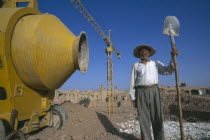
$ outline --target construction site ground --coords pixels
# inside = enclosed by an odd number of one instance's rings
[[[96,108],[84,107],[84,105],[77,104],[73,104],[69,102],[66,102],[61,105],[66,111],[68,115],[68,120],[60,130],[55,130],[51,127],[47,127],[35,132],[26,135],[27,140],[136,140],[141,138],[140,133],[132,134],[128,134],[130,133],[120,131],[120,123],[125,123],[129,121],[135,120],[137,116],[137,111],[135,108],[128,105],[128,107],[119,107],[115,108],[115,112],[112,117],[108,117],[107,112],[107,108],[102,108],[98,107]],[[196,122],[201,122],[210,123],[210,95],[204,96],[196,96],[198,97],[187,95],[182,95],[183,109],[183,121],[191,123]],[[164,115],[164,120],[173,121],[178,121],[178,113],[177,107],[178,107],[176,99],[176,95],[163,95]]]
[[[36,132],[29,134],[27,139],[30,140],[109,140],[114,139],[118,140],[131,139],[136,139],[141,137],[139,135],[135,136],[130,134],[124,133],[119,132],[118,128],[117,123],[124,122],[128,121],[129,120],[135,119],[136,115],[136,109],[132,108],[121,108],[119,107],[115,109],[115,113],[112,117],[108,117],[106,108],[87,108],[81,105],[77,104],[72,104],[68,102],[65,103],[61,105],[66,111],[68,115],[68,120],[61,129],[62,130],[54,130],[53,128],[49,127],[43,129]]]

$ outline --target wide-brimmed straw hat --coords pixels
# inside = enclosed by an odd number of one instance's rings
[[[156,52],[156,50],[152,47],[148,45],[142,45],[138,46],[134,49],[133,54],[135,57],[140,58],[140,50],[144,48],[148,49],[150,53],[149,57],[155,54]]]

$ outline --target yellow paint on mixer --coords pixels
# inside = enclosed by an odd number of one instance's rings
[[[14,5],[15,0],[6,1],[0,10],[0,86],[0,118],[10,123],[11,114],[11,110],[14,109],[19,113],[15,118],[15,129],[18,129],[17,125],[19,121],[23,121],[29,119],[31,125],[40,116],[45,116],[45,121],[40,120],[39,127],[49,125],[50,118],[50,114],[49,110],[54,96],[54,90],[58,88],[78,69],[83,73],[85,73],[88,67],[89,54],[87,38],[84,32],[83,32],[77,37],[56,17],[50,14],[42,14],[37,9],[37,4],[35,0],[29,0],[29,6],[24,8],[15,8]],[[38,129],[31,126],[28,126],[20,129],[25,133]],[[3,98],[5,94],[7,98]],[[17,1],[21,3],[21,0]]]
[[[74,46],[73,43],[76,38],[73,33],[66,28],[55,16],[48,14],[44,14],[42,15],[31,15],[22,17],[16,25],[14,29],[11,44],[11,49],[12,59],[17,72],[20,77],[25,84],[28,85],[34,89],[42,90],[53,89],[53,90],[58,88],[72,75],[75,70],[79,68],[77,61],[75,63],[73,57],[78,57],[78,51],[76,50],[77,46]]]

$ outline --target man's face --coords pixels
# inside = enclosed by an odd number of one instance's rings
[[[144,59],[148,59],[148,58],[150,54],[149,50],[144,48],[140,50],[140,58],[144,60]]]

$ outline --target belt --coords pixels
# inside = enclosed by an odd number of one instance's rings
[[[154,85],[139,85],[135,87],[137,88],[153,88],[157,86],[157,84],[152,84]]]

